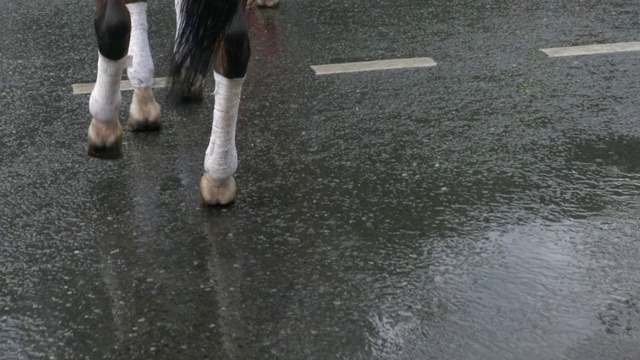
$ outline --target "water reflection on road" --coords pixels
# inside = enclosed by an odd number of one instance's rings
[[[8,358],[139,358],[550,359],[640,358],[638,236],[640,229],[640,129],[636,121],[640,63],[632,53],[576,59],[548,59],[536,49],[552,46],[632,40],[636,36],[638,9],[622,3],[579,1],[539,3],[401,0],[394,2],[364,0],[284,3],[281,9],[249,12],[253,57],[244,90],[238,129],[238,204],[220,210],[197,207],[197,185],[211,124],[212,96],[199,105],[172,109],[163,102],[165,128],[158,134],[125,134],[125,157],[115,163],[86,158],[83,149],[88,121],[87,98],[72,97],[66,83],[91,81],[95,74],[93,39],[80,36],[91,31],[91,23],[79,23],[76,18],[93,16],[79,1],[68,0],[79,12],[66,12],[62,2],[33,1],[0,13],[0,35],[1,44],[0,131],[6,135],[0,143],[0,211],[0,354]],[[430,55],[439,63],[435,68],[315,77],[308,65]],[[158,76],[167,65],[174,18],[171,7],[150,4]],[[32,15],[61,33],[55,38],[34,37]]]

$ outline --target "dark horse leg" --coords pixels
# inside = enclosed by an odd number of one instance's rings
[[[159,109],[151,93],[149,81],[153,79],[153,65],[147,64],[151,61],[146,34],[146,1],[136,0],[96,0],[96,8],[95,29],[98,43],[99,55],[97,80],[90,99],[90,111],[92,118],[88,133],[89,141],[87,151],[89,155],[101,158],[119,158],[122,153],[122,131],[119,121],[119,116],[121,103],[120,86],[121,77],[124,69],[129,68],[129,76],[136,89],[130,117],[130,128],[136,129],[140,119],[148,127],[157,128],[159,124]],[[127,54],[131,50],[137,59],[131,59]],[[135,30],[132,40],[132,22]],[[136,126],[132,126],[132,117]],[[150,127],[147,123],[153,123]]]
[[[235,52],[246,51],[245,55],[239,54],[231,55],[227,61],[224,56],[216,56],[215,60],[218,66],[227,66],[223,63],[241,64],[246,62],[245,66],[245,72],[248,61],[240,58],[249,55],[248,39],[243,10],[247,5],[247,0],[208,0],[211,1],[217,1],[220,3],[232,3],[242,7],[236,11],[230,23],[227,36],[216,43],[218,49],[216,53],[221,50],[220,43],[224,42],[226,48]],[[198,102],[202,100],[203,96],[203,81],[207,74],[206,67],[201,67],[198,72],[188,81],[189,86],[180,88],[180,93],[175,95],[180,102]],[[181,13],[182,2],[189,0],[176,0],[176,10],[177,38],[186,26],[184,22],[190,20],[182,18],[186,15]],[[184,47],[181,49],[174,49],[175,54],[184,51]],[[199,51],[200,49],[189,48],[190,51]],[[186,31],[193,32],[193,28]],[[223,24],[222,27],[227,27]],[[194,3],[199,1],[195,0]]]
[[[122,131],[119,121],[119,117],[121,101],[120,84],[122,73],[128,65],[127,55],[130,39],[131,25],[129,13],[123,0],[96,0],[96,16],[94,24],[97,37],[99,53],[98,68],[96,84],[90,98],[90,111],[92,118],[88,133],[89,142],[87,150],[89,155],[102,158],[117,158],[121,156],[122,150]]]
[[[211,138],[205,157],[205,172],[200,181],[201,203],[205,205],[227,204],[235,200],[236,186],[233,175],[237,167],[237,155],[235,145],[235,130],[238,113],[241,92],[250,57],[250,48],[247,28],[243,12],[245,1],[239,1],[237,10],[229,27],[223,37],[218,41],[215,59],[215,106]]]

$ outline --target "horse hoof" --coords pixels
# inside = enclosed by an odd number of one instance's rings
[[[127,127],[128,131],[133,132],[143,132],[156,131],[161,129],[163,124],[158,120],[150,120],[145,118],[136,120],[134,120],[130,117],[128,121]]]
[[[257,0],[255,1],[258,7],[274,8],[279,6],[280,4],[280,0]]]
[[[197,103],[202,102],[203,98],[204,98],[203,94],[203,90],[201,87],[197,87],[188,90],[183,93],[180,100],[181,102],[186,104],[191,103]]]
[[[196,75],[194,79],[188,80],[186,78],[186,76],[183,69],[183,73],[178,77],[177,82],[180,84],[174,89],[175,93],[170,95],[176,102],[181,103],[198,103],[202,101],[204,97],[204,93],[203,89],[204,83],[204,77],[201,75]],[[188,84],[184,82],[187,81]]]
[[[236,193],[236,185],[235,180],[232,176],[224,185],[216,185],[211,181],[205,172],[200,179],[200,202],[202,206],[226,205],[234,202]]]
[[[153,131],[161,128],[161,123],[160,119],[161,115],[159,104],[155,101],[152,90],[149,86],[144,88],[138,88],[134,89],[134,93],[127,125],[128,131]]]
[[[87,154],[93,157],[104,159],[116,159],[122,157],[122,129],[119,122],[104,123],[93,119],[88,130],[88,141]]]

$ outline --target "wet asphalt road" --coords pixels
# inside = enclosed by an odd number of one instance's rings
[[[159,134],[125,134],[123,159],[113,162],[91,159],[84,152],[89,116],[87,95],[71,95],[71,84],[94,81],[97,55],[92,30],[92,7],[82,0],[0,0],[0,359],[640,359],[640,117],[640,53],[549,59],[538,48],[640,40],[640,8],[631,1],[570,0],[564,1],[381,0],[319,1],[285,0],[281,10],[249,12],[253,57],[243,94],[238,131],[238,203],[225,209],[201,209],[197,204],[197,183],[210,130],[212,95],[200,105],[169,110],[160,89],[166,127]],[[309,65],[420,56],[430,56],[439,64],[435,68],[315,77]],[[150,4],[151,38],[158,76],[165,76],[174,23],[172,5]],[[123,120],[131,95],[123,94]]]

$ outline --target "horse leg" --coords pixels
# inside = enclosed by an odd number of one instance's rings
[[[134,87],[134,91],[127,126],[129,131],[140,131],[155,130],[161,128],[160,115],[160,106],[155,100],[152,89],[154,72],[154,68],[148,38],[147,7],[147,0],[125,0],[127,8],[131,15],[131,37],[128,52],[133,58],[132,64],[127,70],[128,77]]]
[[[178,94],[179,98],[175,100],[185,103],[195,103],[203,101],[203,93],[204,79],[206,74],[199,74],[194,82],[191,87],[182,89],[182,93]],[[176,38],[182,32],[182,28],[184,25],[184,21],[182,13],[178,10],[181,8],[183,0],[175,0],[176,16]],[[179,50],[174,49],[174,55]]]
[[[219,48],[215,61],[215,103],[211,138],[206,152],[204,165],[206,173],[200,179],[201,204],[206,205],[222,205],[230,203],[235,199],[236,187],[233,175],[237,168],[237,156],[235,144],[235,131],[241,92],[250,57],[250,47],[246,24],[242,9],[241,1],[229,29],[218,44]]]
[[[87,151],[89,155],[101,158],[119,158],[122,153],[122,131],[119,121],[120,106],[121,104],[120,85],[122,74],[129,62],[127,55],[130,37],[131,22],[128,11],[123,0],[96,0],[96,16],[94,24],[98,42],[99,54],[97,77],[95,86],[91,94],[89,106],[92,119],[88,132],[88,146]]]

